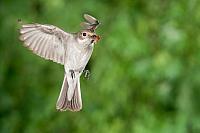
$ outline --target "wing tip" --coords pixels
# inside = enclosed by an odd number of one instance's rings
[[[24,41],[24,39],[22,35],[20,35],[19,38],[20,41]]]
[[[20,27],[25,28],[33,28],[41,25],[37,23],[31,23],[29,24],[22,24],[22,26]]]

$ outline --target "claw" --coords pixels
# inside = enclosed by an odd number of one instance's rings
[[[85,73],[84,76],[85,78],[89,79],[90,75],[90,71],[88,70],[83,70],[83,73]]]
[[[72,79],[76,78],[75,77],[75,73],[74,70],[69,70],[69,71],[71,74]]]

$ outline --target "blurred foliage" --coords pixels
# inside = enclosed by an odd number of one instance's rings
[[[200,133],[200,20],[200,1],[196,0],[151,0],[147,1],[143,0],[123,0],[119,1],[115,0],[108,1],[104,0],[90,0],[86,1],[64,0],[1,0],[0,3],[0,132],[5,133],[44,133],[48,132],[61,133],[65,132],[84,133],[121,133],[125,132],[130,133]],[[83,103],[83,110],[77,113],[69,112],[56,112],[55,105],[62,83],[64,70],[62,66],[50,61],[46,61],[27,50],[18,39],[19,34],[18,31],[19,25],[16,20],[22,19],[23,23],[30,23],[34,22],[52,24],[64,29],[69,32],[77,32],[80,28],[79,23],[84,20],[82,17],[83,13],[88,13],[93,15],[99,19],[102,23],[96,32],[102,36],[102,40],[96,45],[91,59],[87,67],[91,72],[91,78],[88,80],[81,78],[81,84]]]

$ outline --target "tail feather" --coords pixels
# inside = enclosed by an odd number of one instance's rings
[[[82,108],[82,102],[81,98],[80,85],[79,78],[77,78],[77,82],[75,86],[73,95],[71,99],[72,100],[68,100],[68,89],[70,89],[69,86],[68,82],[68,78],[66,74],[64,78],[64,79],[60,93],[59,98],[58,98],[56,106],[57,110],[64,111],[68,110],[73,111],[80,111]]]
[[[71,100],[74,94],[76,88],[77,80],[78,79],[72,79],[70,75],[68,79],[67,77],[68,87],[67,97],[69,101]]]

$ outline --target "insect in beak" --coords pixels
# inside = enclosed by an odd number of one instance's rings
[[[93,44],[93,42],[97,43],[100,39],[100,36],[96,35],[92,35],[91,38],[93,39],[92,42]]]

